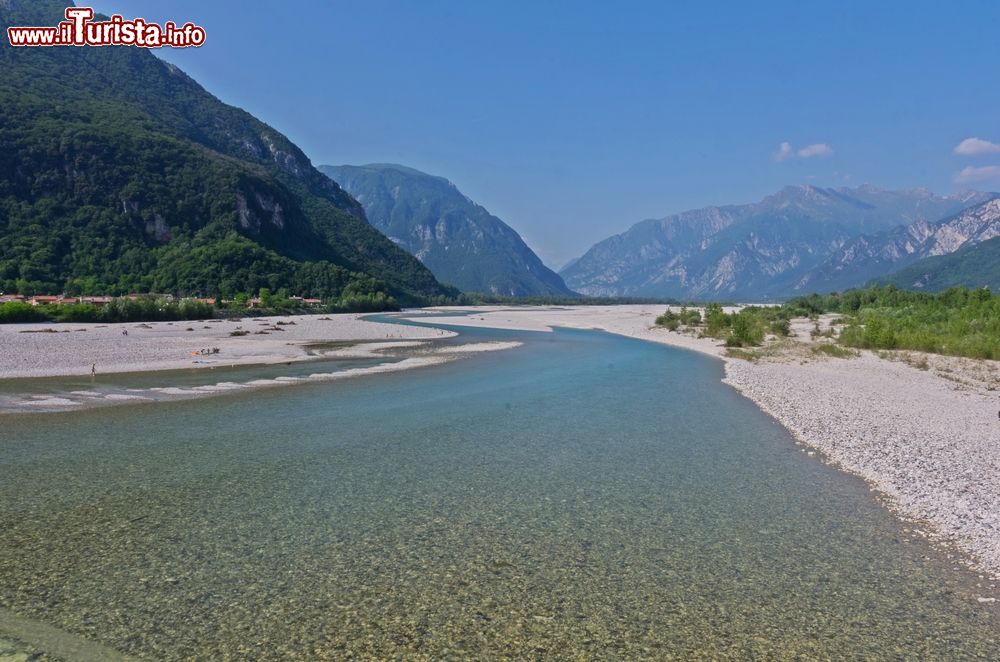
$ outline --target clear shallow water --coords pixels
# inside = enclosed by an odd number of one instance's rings
[[[540,334],[462,330],[465,339],[521,339],[524,347],[403,373],[202,399],[3,419],[0,442],[0,606],[134,655],[156,658],[341,658],[345,656],[626,658],[756,657],[998,658],[1000,627],[995,607],[980,605],[977,575],[955,568],[921,540],[911,540],[861,483],[802,454],[782,428],[720,382],[721,365],[700,356],[605,334],[574,331]]]

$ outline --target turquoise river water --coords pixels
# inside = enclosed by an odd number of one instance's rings
[[[1000,659],[1000,620],[995,607],[976,602],[982,580],[906,530],[858,481],[801,452],[784,429],[720,381],[722,364],[694,354],[598,332],[531,333],[462,329],[461,342],[517,339],[523,347],[403,372],[197,398],[52,413],[0,415],[0,609],[24,622],[40,623],[141,659],[465,659]],[[245,369],[253,377],[282,374],[283,367]],[[135,376],[136,384],[169,377]]]

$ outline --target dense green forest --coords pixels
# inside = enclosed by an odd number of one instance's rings
[[[798,317],[811,317],[831,313],[839,315],[842,330],[834,339],[843,346],[879,350],[901,349],[967,357],[1000,360],[1000,296],[993,295],[989,289],[952,288],[938,294],[903,290],[890,285],[827,295],[798,297],[776,307],[747,307],[736,313],[725,313],[719,305],[708,306],[703,320],[692,320],[682,323],[697,328],[705,335],[724,338],[729,347],[743,347],[761,344],[768,332],[779,336],[788,335],[789,320]],[[669,311],[656,320],[658,324],[676,329],[682,324],[677,314]]]
[[[336,184],[316,170],[302,152],[283,135],[239,109],[223,104],[182,72],[141,48],[81,48],[15,49],[0,38],[0,245],[0,291],[123,295],[128,292],[167,292],[180,295],[229,296],[263,287],[330,299],[340,298],[349,285],[358,291],[415,303],[456,292],[437,283],[428,270],[369,225],[360,206]],[[55,25],[66,3],[55,0],[0,2],[0,24]]]

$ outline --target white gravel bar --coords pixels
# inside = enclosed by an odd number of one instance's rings
[[[366,321],[356,314],[296,315],[261,318],[245,318],[237,321],[215,320],[116,324],[58,324],[48,323],[0,325],[0,379],[91,374],[92,365],[99,374],[293,362],[311,359],[310,346],[316,343],[361,343],[429,340],[455,336],[450,332],[428,328]],[[368,356],[375,350],[393,346],[343,349],[344,355]]]

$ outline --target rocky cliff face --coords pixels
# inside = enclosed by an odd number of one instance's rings
[[[881,283],[893,284],[900,288],[922,290],[935,292],[958,286],[969,288],[987,287],[994,292],[1000,292],[1000,237],[995,237],[978,243],[966,246],[954,252],[924,258],[884,278],[877,279]]]
[[[465,196],[448,180],[399,165],[377,164],[365,166],[321,166],[320,170],[343,187],[361,203],[370,222],[398,245],[419,259],[441,281],[455,286],[464,291],[483,292],[507,296],[566,295],[573,294],[557,274],[546,267],[513,229]]]
[[[859,286],[874,278],[881,277],[928,257],[945,255],[1000,236],[1000,199],[992,199],[966,209],[953,216],[934,222],[920,221],[877,234],[860,236],[848,242],[832,254],[820,265],[803,276],[794,288],[798,291],[836,290]]]
[[[878,233],[899,226],[929,223],[990,197],[975,191],[941,198],[925,190],[887,191],[870,186],[834,189],[805,186],[788,187],[754,204],[700,209],[637,224],[624,233],[600,242],[561,272],[568,286],[585,294],[609,296],[621,295],[711,299],[763,299],[787,296],[808,285],[805,277],[853,240],[867,233]]]

